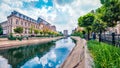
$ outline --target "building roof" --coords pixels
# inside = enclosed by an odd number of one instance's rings
[[[17,11],[13,11],[12,13],[11,11],[11,15],[7,17],[9,17],[14,15],[21,18],[35,23],[39,23],[43,22],[45,24],[50,24],[48,22],[39,17],[38,18],[37,20],[34,19],[23,14]]]
[[[2,22],[0,24],[4,24],[8,22],[6,21]]]

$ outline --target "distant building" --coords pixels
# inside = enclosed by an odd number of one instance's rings
[[[72,34],[76,31],[74,30],[76,29],[72,30]]]
[[[120,21],[118,21],[116,26],[114,27],[107,28],[106,34],[110,34],[114,32],[114,33],[119,34],[120,34]]]
[[[56,26],[52,25],[54,26],[51,26],[51,29],[54,31],[56,31]]]
[[[64,30],[63,34],[65,35],[63,36],[68,36],[68,30]]]
[[[30,30],[32,26],[34,29],[43,30],[47,30],[56,31],[56,27],[52,25],[46,21],[39,17],[37,20],[35,20],[23,14],[16,11],[15,11],[11,12],[11,14],[7,17],[7,21],[0,23],[3,28],[3,34],[9,35],[11,33],[15,34],[14,29],[17,27],[23,27],[23,31],[22,35],[30,35]],[[34,34],[34,31],[32,31],[32,34]]]

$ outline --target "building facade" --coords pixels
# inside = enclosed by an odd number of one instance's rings
[[[39,17],[37,20],[35,20],[23,14],[16,11],[12,11],[14,12],[10,12],[12,13],[7,17],[7,21],[0,23],[3,28],[3,33],[7,35],[9,35],[11,33],[15,34],[14,29],[17,27],[23,27],[23,33],[21,34],[26,35],[30,35],[31,33],[30,34],[30,29],[33,28],[38,30],[42,30],[47,29],[52,31],[56,31],[56,29],[55,25],[53,29],[53,25],[52,25],[46,21]],[[32,34],[34,34],[34,31],[32,31]]]
[[[63,32],[64,36],[68,36],[68,30],[64,30]]]
[[[120,21],[117,21],[117,25],[115,27],[111,27],[107,29],[106,34],[110,34],[114,32],[114,33],[119,34],[120,34]]]

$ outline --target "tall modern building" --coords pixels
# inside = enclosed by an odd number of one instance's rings
[[[64,30],[63,34],[65,35],[63,36],[68,36],[68,30]]]
[[[5,21],[1,23],[0,23],[3,28],[3,33],[7,35],[9,35],[11,33],[15,34],[14,29],[17,27],[23,27],[23,33],[21,34],[26,35],[30,35],[30,29],[32,28],[40,30],[45,30],[56,31],[56,27],[53,25],[52,25],[46,21],[39,17],[37,20],[31,18],[19,12],[15,11],[11,12],[11,14],[7,17],[7,21]],[[34,31],[32,31],[32,34],[34,34]]]

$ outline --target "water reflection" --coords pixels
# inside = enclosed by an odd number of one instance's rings
[[[67,39],[62,39],[55,42],[56,43],[52,42],[47,44],[37,44],[33,46],[29,46],[17,48],[7,50],[1,51],[0,52],[1,52],[0,55],[1,55],[7,59],[10,65],[14,68],[57,68],[59,67],[62,62],[63,64],[63,62],[70,52],[75,45],[73,41],[69,38],[65,38]]]
[[[0,68],[11,68],[11,66],[12,65],[8,64],[8,60],[1,56],[0,57]]]
[[[37,44],[23,47],[10,49],[6,50],[4,50],[0,51],[0,55],[1,55],[7,59],[8,59],[9,64],[11,64],[13,68],[20,68],[21,64],[22,65],[30,59],[31,59],[37,55],[39,57],[43,56],[43,55],[49,51],[51,47],[52,47],[56,44],[53,42],[49,42],[51,43],[43,44]]]

